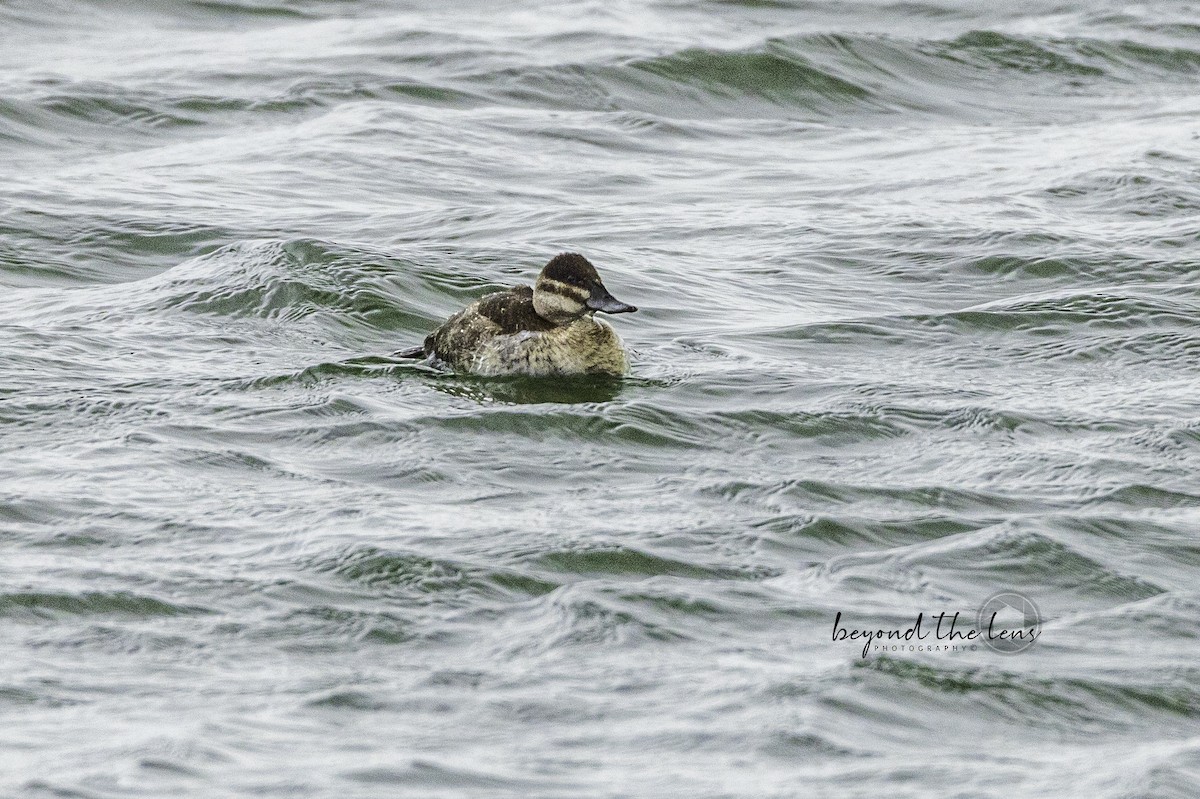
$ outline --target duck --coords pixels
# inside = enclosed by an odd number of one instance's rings
[[[541,270],[532,288],[525,284],[486,295],[450,317],[424,339],[423,345],[396,353],[400,357],[429,359],[447,365],[454,371],[488,377],[518,375],[538,377],[596,375],[619,377],[629,372],[629,356],[615,330],[605,321],[595,318],[595,313],[616,314],[637,312],[636,307],[616,299],[608,292],[592,262],[577,252],[563,252],[550,259]]]

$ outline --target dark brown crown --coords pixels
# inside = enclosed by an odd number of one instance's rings
[[[556,256],[548,262],[541,272],[541,277],[561,282],[568,285],[584,288],[588,288],[600,282],[599,276],[594,266],[583,256],[577,253],[563,253]]]

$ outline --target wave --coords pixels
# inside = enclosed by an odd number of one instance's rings
[[[861,673],[870,673],[862,687],[891,706],[896,692],[925,694],[940,707],[959,707],[973,715],[984,714],[991,718],[1021,725],[1024,730],[1034,726],[1076,734],[1083,730],[1110,732],[1116,721],[1144,723],[1147,716],[1174,722],[1194,718],[1200,692],[1180,684],[1165,686],[1133,674],[1080,677],[1062,675],[1037,676],[969,666],[955,668],[885,656],[854,664]]]
[[[452,303],[462,293],[447,283],[456,277],[391,256],[349,249],[309,239],[238,242],[182,263],[148,278],[112,286],[79,288],[58,297],[60,318],[173,318],[183,314],[201,318],[250,319],[288,323],[300,329],[304,324],[332,335],[362,334],[372,339],[400,340],[406,332],[427,329],[435,318],[429,308]],[[366,361],[359,366],[370,371],[381,365]]]
[[[27,592],[0,593],[0,616],[10,617],[27,615],[41,617],[64,615],[156,617],[211,613],[210,609],[194,606],[177,604],[153,597],[124,591],[105,592],[91,591],[77,594],[58,592]]]
[[[208,75],[200,64],[178,81],[76,80],[49,72],[36,75],[0,105],[0,137],[43,146],[111,139],[114,128],[135,143],[168,134],[181,138],[200,134],[202,128],[227,128],[275,116],[286,118],[352,102],[407,103],[462,108],[490,105],[648,114],[661,119],[784,118],[826,122],[863,121],[872,116],[901,117],[912,123],[946,118],[969,122],[1005,115],[1044,120],[1101,113],[1114,96],[1135,96],[1150,82],[1185,96],[1200,67],[1200,49],[1091,37],[1038,37],[984,29],[965,32],[952,38],[906,38],[876,34],[813,33],[771,38],[741,49],[691,46],[650,54],[663,44],[642,38],[624,42],[625,56],[612,52],[612,43],[599,33],[583,34],[583,43],[526,37],[528,48],[562,54],[595,44],[597,59],[530,58],[449,33],[397,29],[395,38],[414,47],[416,54],[402,58],[374,53],[353,60],[335,52],[315,56],[316,63],[229,64]],[[215,10],[234,9],[255,14],[307,14],[290,7],[218,3]],[[218,86],[256,85],[254,91],[196,92],[196,84]]]
[[[428,98],[459,105],[485,102],[559,109],[643,113],[666,119],[743,118],[793,118],[834,123],[874,115],[901,116],[914,123],[938,117],[974,121],[984,116],[1031,114],[1042,119],[1100,112],[1090,99],[1130,93],[1130,86],[1148,81],[1173,83],[1184,92],[1200,67],[1200,51],[1083,37],[1055,39],[979,30],[950,39],[901,39],[879,35],[813,34],[769,39],[750,47],[729,50],[706,47],[689,47],[658,55],[599,61],[570,61],[547,65],[512,64],[499,69],[431,70],[438,84]]]

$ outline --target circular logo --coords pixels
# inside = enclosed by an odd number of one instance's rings
[[[1034,644],[1041,631],[1041,617],[1038,608],[1028,597],[1014,591],[1003,591],[990,596],[980,607],[977,618],[978,639],[994,651],[1006,654],[1013,654],[1026,650]]]

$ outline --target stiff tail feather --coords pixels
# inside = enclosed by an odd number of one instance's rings
[[[425,349],[423,345],[412,347],[395,352],[393,357],[411,359],[422,359],[426,357]]]

